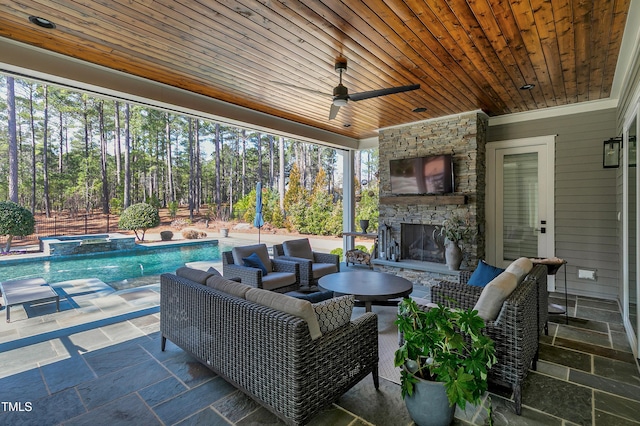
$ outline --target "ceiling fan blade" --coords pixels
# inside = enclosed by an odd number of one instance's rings
[[[340,106],[336,106],[336,105],[332,103],[331,106],[329,116],[329,120],[331,120],[335,119],[337,115],[340,108]]]
[[[416,90],[420,88],[420,84],[415,84],[411,85],[403,86],[381,89],[371,91],[349,94],[349,100],[353,101],[357,101],[398,93]]]

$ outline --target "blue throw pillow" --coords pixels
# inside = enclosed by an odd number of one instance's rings
[[[251,255],[246,258],[243,258],[244,265],[249,267],[258,268],[262,270],[262,276],[266,276],[268,273],[267,269],[261,260],[257,253],[252,253]]]
[[[483,259],[478,264],[478,266],[469,279],[468,285],[484,287],[485,286],[496,277],[506,270],[504,269],[487,264]]]

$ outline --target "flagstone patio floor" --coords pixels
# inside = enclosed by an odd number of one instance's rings
[[[13,425],[148,425],[155,424],[174,425],[278,425],[282,422],[173,344],[169,344],[165,353],[160,350],[158,277],[149,277],[140,287],[118,291],[97,280],[87,279],[52,284],[61,296],[61,312],[56,312],[53,304],[12,308],[12,323],[0,322],[0,424]],[[510,392],[492,388],[491,397],[495,425],[640,425],[640,375],[626,338],[616,302],[571,295],[569,325],[564,324],[564,317],[553,318],[548,336],[541,337],[538,370],[529,374],[523,389],[523,411],[521,416],[514,415]],[[311,425],[412,425],[400,394],[399,385],[386,379],[384,370],[394,367],[381,365],[381,387],[377,392],[370,377],[366,378],[312,420]],[[486,418],[486,410],[479,408],[456,412],[455,424],[482,424]],[[374,306],[383,330],[393,326],[394,307]],[[392,345],[381,345],[381,361],[390,357],[382,353],[395,350]],[[414,294],[428,297],[428,288],[415,287]],[[564,304],[564,295],[552,295],[553,303]],[[361,315],[365,308],[355,307],[354,316]]]

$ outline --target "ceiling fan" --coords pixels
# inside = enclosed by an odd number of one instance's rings
[[[357,101],[409,91],[420,89],[420,84],[416,84],[375,90],[357,93],[349,94],[347,87],[342,84],[342,75],[347,69],[347,63],[345,59],[339,59],[335,64],[335,69],[339,74],[339,84],[333,90],[333,101],[330,109],[329,120],[333,120],[336,117],[341,106],[346,106],[349,100],[356,102]]]

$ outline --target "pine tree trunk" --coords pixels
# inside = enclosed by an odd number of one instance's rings
[[[7,94],[8,131],[9,135],[9,185],[8,192],[9,200],[18,203],[18,152],[17,133],[16,116],[15,93],[14,77],[6,76]]]
[[[104,102],[99,102],[99,122],[100,144],[101,177],[102,179],[102,214],[109,214],[109,191],[107,169],[107,145],[104,120]]]
[[[284,139],[281,135],[279,138],[279,177],[278,181],[279,203],[281,211],[284,216],[284,207],[285,185],[285,172],[284,143]]]
[[[220,124],[216,122],[215,127],[215,150],[216,154],[215,159],[215,178],[216,182],[215,193],[215,198],[216,210],[220,215],[221,205],[221,143],[220,136]]]
[[[30,83],[29,88],[29,112],[30,116],[31,138],[31,159],[32,163],[31,176],[32,180],[31,195],[31,210],[32,214],[35,214],[36,206],[36,172],[37,168],[36,151],[36,142],[34,110],[34,102],[33,98],[34,88]]]
[[[49,119],[48,98],[48,86],[44,85],[44,101],[43,146],[43,176],[44,208],[46,217],[50,219],[51,211],[49,189],[48,157],[48,123]]]
[[[125,105],[125,127],[124,150],[124,187],[123,204],[123,208],[129,207],[131,203],[130,192],[131,194],[131,175],[130,154],[131,150],[130,137],[130,108],[128,102]]]
[[[114,131],[115,135],[115,139],[114,143],[115,147],[116,174],[116,182],[119,187],[122,181],[121,174],[122,176],[121,163],[121,139],[120,116],[120,103],[116,100],[114,106],[115,111],[114,115],[115,123],[115,127]]]

